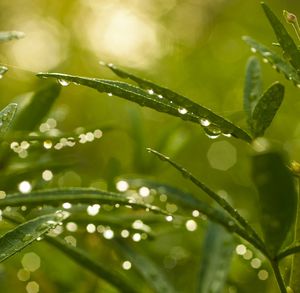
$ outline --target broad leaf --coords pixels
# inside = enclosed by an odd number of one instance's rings
[[[293,227],[296,215],[297,199],[297,193],[296,191],[293,177],[290,171],[287,167],[281,154],[274,152],[269,152],[265,153],[259,153],[254,156],[252,162],[252,176],[259,194],[261,216],[260,221],[266,245],[270,252],[274,255],[279,251],[287,237],[288,233]]]
[[[140,292],[135,288],[134,284],[131,284],[130,280],[127,280],[124,275],[117,271],[113,270],[108,267],[106,263],[101,263],[96,261],[95,258],[87,254],[84,250],[80,249],[68,244],[63,240],[57,237],[55,238],[47,237],[46,240],[52,245],[59,249],[74,261],[97,276],[106,281],[115,287],[121,292],[131,293],[135,293]]]
[[[265,3],[262,3],[262,6],[265,13],[276,35],[278,41],[281,47],[288,58],[290,62],[296,69],[300,69],[300,53],[297,47],[297,46],[283,25],[276,16],[271,10]]]
[[[50,110],[53,104],[58,96],[60,92],[60,86],[56,83],[52,82],[43,87],[35,93],[27,97],[25,97],[25,101],[20,106],[13,124],[13,130],[29,131],[34,130],[45,117]]]
[[[0,239],[0,262],[1,262],[18,252],[46,233],[51,229],[56,227],[58,225],[68,216],[66,212],[59,211],[54,214],[44,215],[19,225],[17,227],[3,235]]]
[[[9,129],[12,121],[13,121],[17,108],[17,104],[13,103],[11,103],[3,109],[0,113],[0,138],[2,138],[6,133]]]
[[[271,123],[281,104],[284,96],[284,86],[277,82],[276,82],[265,92],[257,103],[253,111],[250,123],[252,135],[255,137],[262,136]]]
[[[156,86],[147,90],[140,88],[124,82],[76,76],[58,73],[40,73],[36,76],[43,77],[52,77],[65,82],[69,83],[71,82],[93,88],[101,92],[105,92],[110,95],[114,95],[134,102],[142,106],[146,106],[153,109],[190,121],[202,126],[208,135],[213,136],[218,136],[222,134],[231,135],[249,142],[251,141],[251,137],[247,133],[224,118],[214,113],[210,110],[190,100],[167,89]]]
[[[263,61],[269,63],[275,69],[279,72],[280,72],[289,80],[293,82],[296,86],[300,87],[300,78],[298,74],[296,69],[285,60],[281,58],[278,54],[271,50],[267,47],[259,43],[250,37],[244,35],[243,39],[247,44],[251,46],[252,50],[259,53],[263,58]]]
[[[203,257],[201,263],[201,269],[199,274],[198,283],[198,288],[197,292],[202,293],[220,293],[224,292],[224,286],[226,283],[227,276],[229,271],[235,244],[233,236],[221,226],[213,223],[210,223],[207,230],[205,240],[203,246],[202,253]]]
[[[127,198],[121,194],[104,191],[92,188],[63,188],[59,189],[51,189],[45,190],[33,191],[29,194],[25,195],[20,193],[12,195],[8,195],[0,201],[0,207],[13,206],[20,206],[24,205],[33,207],[41,205],[48,205],[57,206],[67,202],[76,204],[77,203],[85,203],[90,204],[94,203],[103,204],[109,204],[113,205],[118,204],[125,206],[129,206],[146,209],[155,212],[162,214],[166,214],[167,213],[157,207],[147,204],[137,202],[131,199]]]
[[[146,280],[148,285],[154,289],[154,292],[161,293],[167,293],[176,292],[175,290],[167,279],[162,270],[156,265],[154,261],[152,261],[150,257],[146,256],[143,252],[132,249],[125,241],[119,240],[114,242],[119,251],[123,254],[124,257],[130,261],[135,269],[137,269],[140,274]]]
[[[18,31],[8,31],[4,32],[0,32],[0,42],[9,41],[15,39],[19,39],[24,37],[26,35],[22,32]]]
[[[246,74],[244,88],[244,109],[248,117],[248,121],[250,121],[251,120],[252,112],[257,102],[260,97],[262,92],[262,88],[261,69],[259,61],[256,57],[252,56],[254,57],[250,57],[247,63],[246,70]]]

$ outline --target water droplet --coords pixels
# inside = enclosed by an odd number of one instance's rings
[[[151,89],[149,89],[148,92],[150,95],[153,95],[154,93],[155,92]]]
[[[223,136],[228,137],[232,137],[232,134],[230,133],[222,133]]]
[[[22,239],[23,242],[25,242],[29,241],[33,238],[31,234],[25,234],[25,235]]]
[[[268,63],[269,62],[268,59],[264,58],[261,60],[265,63]]]
[[[113,94],[111,93],[107,93],[108,96],[113,96]]]
[[[211,123],[208,119],[204,118],[201,118],[200,120],[200,124],[205,127],[209,126]]]
[[[188,110],[187,112],[187,109],[180,107],[179,109],[178,107],[178,112],[183,115],[187,114]]]
[[[252,53],[256,53],[258,51],[253,47],[251,47],[251,51]]]
[[[71,83],[70,82],[63,79],[58,79],[58,83],[62,86],[67,86]]]
[[[214,124],[210,124],[209,126],[203,128],[205,132],[205,133],[209,138],[214,139],[218,138],[221,134],[221,132],[220,128],[219,128],[215,125]]]
[[[158,98],[163,99],[163,97],[160,93],[158,96]]]

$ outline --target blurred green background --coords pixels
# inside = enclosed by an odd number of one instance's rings
[[[248,46],[240,39],[244,35],[248,35],[269,46],[275,39],[272,30],[263,13],[258,1],[226,0],[176,0],[106,0],[48,1],[42,0],[24,1],[18,0],[12,1],[0,0],[0,15],[1,31],[16,30],[25,32],[26,38],[0,45],[0,64],[8,66],[9,72],[0,80],[1,108],[23,93],[33,91],[43,82],[34,75],[39,71],[59,72],[91,77],[117,79],[110,71],[99,65],[99,61],[111,62],[128,71],[178,92],[236,123],[242,127],[246,127],[242,101],[245,65],[251,53]],[[161,144],[163,152],[179,162],[213,189],[228,198],[252,224],[256,224],[257,210],[256,193],[250,179],[250,147],[241,141],[221,137],[213,141],[207,137],[200,127],[131,103],[84,87],[71,85],[63,89],[49,117],[56,119],[58,129],[65,132],[71,132],[79,127],[103,129],[103,137],[95,142],[78,145],[71,149],[61,150],[60,160],[76,163],[68,170],[54,172],[54,178],[45,186],[91,186],[113,189],[113,182],[120,178],[133,177],[145,177],[175,186],[195,194],[200,192],[169,166],[158,161],[146,152],[145,147],[157,148]],[[201,245],[206,224],[202,221],[194,233],[171,225],[158,239],[149,244],[140,244],[155,255],[157,263],[163,268],[179,292],[191,292],[195,286],[195,280],[201,255]],[[92,276],[82,271],[54,250],[49,250],[54,255],[50,259],[44,251],[49,248],[38,243],[26,250],[37,252],[43,261],[41,267],[31,278],[40,284],[40,292],[101,292],[112,292]],[[299,118],[300,105],[300,91],[272,69],[268,64],[263,64],[263,70],[265,90],[273,81],[280,80],[286,87],[286,95],[282,106],[265,136],[283,147],[293,160],[300,160],[300,128]],[[272,287],[272,276],[263,281],[257,277],[258,270],[251,267],[250,261],[235,255],[230,278],[232,283],[227,292],[253,292],[256,285],[256,292],[276,292],[276,288]],[[16,272],[21,266],[22,254],[13,258],[1,267],[0,284],[1,292],[24,292],[27,283],[18,280]],[[277,1],[267,2],[279,17],[284,9],[300,15],[300,3],[296,1]],[[174,263],[169,261],[173,247],[181,255]],[[109,262],[117,256],[98,252]],[[35,186],[37,178],[28,178],[25,173],[23,180],[29,180]],[[9,191],[17,191],[17,185],[10,187]],[[268,270],[268,266],[263,263],[262,268]]]

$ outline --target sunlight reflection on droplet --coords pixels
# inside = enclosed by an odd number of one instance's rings
[[[204,118],[201,118],[200,120],[200,124],[205,127],[209,126],[211,123],[208,119]]]
[[[128,230],[125,229],[121,231],[121,234],[122,238],[128,238],[130,234]]]
[[[183,115],[184,115],[188,113],[187,109],[183,108],[178,108],[178,112]]]
[[[133,228],[136,229],[142,229],[144,225],[142,221],[140,220],[135,220],[132,225]]]
[[[149,89],[148,92],[150,95],[153,95],[154,93],[155,92],[151,89]]]
[[[200,216],[200,212],[198,210],[194,210],[193,212],[192,210],[192,216],[195,217],[199,217]]]
[[[192,232],[196,230],[197,228],[197,223],[193,220],[192,219],[187,221],[186,221],[185,225],[187,230]]]
[[[76,232],[78,228],[77,224],[74,222],[68,222],[66,225],[66,229],[71,232]]]
[[[268,271],[264,270],[260,270],[258,273],[258,278],[263,281],[268,279],[269,275]]]
[[[38,283],[34,281],[31,281],[27,283],[26,288],[27,293],[38,293],[39,291],[39,285]]]
[[[138,192],[141,197],[148,197],[150,194],[150,189],[147,187],[144,186],[140,188]]]
[[[29,252],[24,255],[21,261],[23,268],[29,271],[29,272],[33,272],[39,269],[40,267],[41,262],[40,258],[37,254],[33,252]]]
[[[141,240],[141,234],[139,233],[134,233],[132,236],[133,241],[138,242]]]
[[[19,183],[18,188],[21,193],[25,193],[25,194],[30,192],[32,189],[32,188],[31,184],[27,181],[23,181]]]
[[[43,142],[43,145],[45,149],[51,149],[53,144],[52,145],[52,141],[48,140],[47,140]]]
[[[99,212],[100,208],[100,205],[98,204],[93,204],[95,205],[91,205],[87,207],[87,211],[88,215],[92,216],[96,216]]]
[[[17,273],[17,277],[19,280],[24,282],[29,280],[30,278],[30,272],[26,269],[20,269]]]
[[[165,217],[166,221],[171,222],[173,221],[173,216],[170,215]]]
[[[127,270],[131,269],[132,265],[130,261],[124,261],[122,264],[122,268],[125,270]]]
[[[241,244],[240,244],[236,246],[236,250],[235,248],[237,254],[240,255],[244,255],[246,253],[247,249],[245,245]]]
[[[103,237],[107,239],[112,239],[114,236],[114,232],[110,229],[106,229],[103,233]]]
[[[117,182],[116,186],[117,190],[121,192],[125,192],[127,189],[128,191],[129,185],[126,181],[122,180],[121,180]]]
[[[72,206],[72,204],[68,202],[66,202],[62,204],[62,207],[65,209],[70,209]]]
[[[96,226],[93,224],[91,223],[87,225],[86,228],[86,229],[88,233],[92,233],[96,232]]]
[[[53,179],[53,175],[52,171],[48,170],[44,170],[46,171],[43,171],[42,176],[43,180],[47,181],[51,181]]]

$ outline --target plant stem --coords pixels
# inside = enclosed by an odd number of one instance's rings
[[[278,285],[280,289],[281,293],[287,293],[287,290],[282,276],[279,269],[278,262],[275,260],[271,260],[271,264],[277,281]]]
[[[290,283],[290,287],[293,289],[294,293],[300,293],[300,254],[298,253],[297,253],[293,255],[292,260],[291,272]],[[300,239],[300,210],[299,191],[299,185],[298,187],[298,200],[296,217],[295,224],[295,233],[294,242],[296,242],[297,243]],[[300,182],[300,178],[298,178],[298,185]]]

